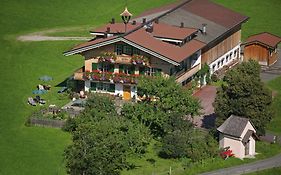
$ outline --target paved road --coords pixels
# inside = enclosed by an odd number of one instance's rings
[[[281,167],[281,154],[278,155],[264,160],[262,160],[255,162],[238,166],[232,167],[210,172],[204,173],[199,175],[237,175],[254,172],[272,168],[277,167]]]

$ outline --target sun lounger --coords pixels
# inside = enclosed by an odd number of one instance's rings
[[[32,97],[28,97],[28,104],[33,105],[31,106],[36,106],[36,103]]]
[[[45,104],[47,102],[39,96],[36,96],[34,99],[34,101],[40,104]]]

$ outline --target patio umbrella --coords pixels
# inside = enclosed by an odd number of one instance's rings
[[[32,93],[35,94],[39,95],[47,93],[47,91],[45,90],[39,89],[41,90],[33,90]]]
[[[38,79],[45,82],[53,80],[54,79],[50,76],[46,75],[42,76]]]

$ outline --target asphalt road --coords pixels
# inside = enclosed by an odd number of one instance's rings
[[[238,166],[236,166],[229,168],[222,169],[215,171],[204,173],[199,175],[237,175],[254,172],[272,168],[277,167],[281,167],[281,154],[280,154],[273,157],[267,159],[261,160],[251,163]]]

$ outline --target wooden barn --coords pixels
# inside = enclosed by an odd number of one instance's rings
[[[244,45],[244,60],[246,61],[252,59],[258,61],[260,65],[268,66],[272,65],[276,62],[278,58],[278,54],[277,51],[278,45],[281,41],[281,37],[265,32],[263,33],[262,33],[250,36],[243,45]]]

